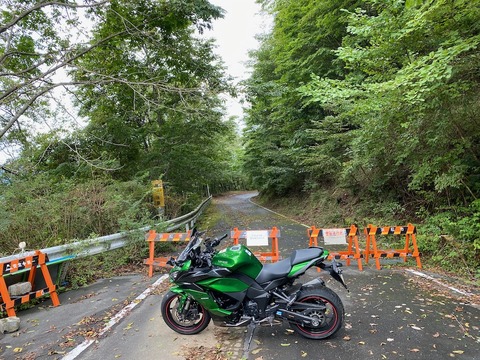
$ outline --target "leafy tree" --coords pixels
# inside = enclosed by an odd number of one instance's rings
[[[425,207],[439,203],[438,193],[443,193],[451,205],[470,197],[477,198],[479,189],[476,177],[480,165],[478,155],[479,138],[478,125],[474,115],[478,108],[478,79],[474,69],[478,68],[479,20],[480,16],[477,2],[455,1],[427,1],[417,5],[406,6],[401,2],[368,1],[369,9],[360,9],[350,13],[348,34],[336,52],[349,71],[345,79],[328,79],[316,77],[304,90],[313,103],[318,103],[333,113],[332,119],[339,121],[346,119],[358,127],[350,144],[351,157],[343,170],[351,185],[374,192],[378,196],[393,195],[405,202],[414,198],[423,198]]]
[[[232,161],[238,154],[234,122],[223,120],[223,105],[218,94],[231,90],[221,62],[213,53],[213,43],[197,35],[209,27],[212,19],[222,16],[221,9],[203,0],[127,1],[43,2],[33,0],[20,2],[9,1],[1,15],[4,24],[0,28],[1,99],[2,125],[5,140],[21,140],[22,152],[8,167],[18,175],[0,173],[0,195],[1,230],[9,237],[2,237],[2,248],[9,249],[16,245],[18,234],[29,234],[33,247],[42,247],[64,242],[71,238],[84,238],[92,234],[101,235],[145,223],[152,214],[149,195],[150,179],[161,177],[168,185],[167,193],[176,210],[191,210],[206,184],[226,187],[235,182],[231,174]],[[83,129],[72,131],[66,126],[35,137],[28,134],[31,120],[46,120],[47,124],[55,117],[50,100],[57,96],[52,90],[63,86],[74,95],[80,114],[88,123]],[[57,76],[60,69],[68,76],[60,80]],[[25,227],[34,224],[28,233]]]
[[[311,0],[300,1],[270,1],[263,4],[273,12],[275,21],[272,33],[263,39],[261,49],[252,55],[255,59],[253,75],[247,83],[249,101],[252,105],[247,117],[246,144],[247,157],[246,166],[256,184],[264,191],[280,194],[301,190],[319,183],[329,184],[340,166],[337,157],[344,152],[343,142],[338,139],[327,139],[324,132],[331,133],[331,128],[323,126],[323,120],[328,114],[322,107],[304,100],[298,88],[310,80],[311,74],[335,79],[343,77],[343,63],[337,60],[334,51],[341,43],[343,36],[346,32],[346,13],[341,9],[355,7],[358,2],[352,1],[320,2]],[[344,126],[335,124],[334,131]]]
[[[178,32],[193,27],[200,32],[209,27],[212,19],[221,16],[221,9],[204,0],[165,1],[157,2],[147,0],[139,1],[118,0],[63,2],[47,2],[35,0],[21,1],[6,0],[0,16],[0,58],[0,139],[5,140],[4,136],[16,124],[21,136],[11,133],[10,140],[22,140],[30,127],[28,121],[41,121],[49,117],[49,110],[56,96],[55,89],[64,87],[70,91],[85,85],[121,84],[133,87],[149,87],[158,91],[178,91],[186,84],[170,82],[166,73],[160,72],[151,78],[136,79],[132,76],[126,76],[130,65],[127,61],[140,61],[142,57],[142,44],[150,40],[151,45],[156,41],[158,46],[166,47],[168,42],[170,51],[177,49],[173,44],[178,44],[178,52],[189,51],[183,47],[184,36],[177,38]],[[101,56],[104,65],[82,77],[66,78],[65,73],[84,71],[79,66],[93,56]],[[115,64],[111,60],[123,50],[140,57],[126,57],[124,62]],[[173,51],[172,57],[164,66],[178,67]],[[92,38],[89,25],[99,30]],[[189,72],[183,72],[184,79]]]

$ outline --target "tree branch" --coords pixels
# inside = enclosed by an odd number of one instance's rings
[[[55,1],[40,3],[37,4],[31,8],[26,10],[19,15],[8,23],[0,27],[0,34],[4,32],[16,24],[31,13],[44,7],[53,6],[51,5],[61,6],[69,8],[89,8],[97,6],[102,5],[109,2],[111,0],[105,0],[100,2],[91,4],[79,5],[79,4],[59,2]]]
[[[52,84],[51,84],[37,92],[24,104],[20,110],[15,113],[2,130],[0,130],[0,138],[2,138],[5,134],[15,123],[28,109],[37,99],[57,87],[63,86],[76,85],[86,84],[105,83],[105,81],[94,82],[90,81],[77,81],[73,82]]]
[[[122,31],[110,35],[105,38],[100,40],[94,44],[76,54],[76,55],[63,61],[40,75],[20,84],[18,84],[5,91],[0,97],[0,101],[8,97],[23,87],[24,87],[53,73],[63,67],[69,64],[73,61],[79,58],[103,43],[108,41],[113,38],[124,33],[126,33]]]

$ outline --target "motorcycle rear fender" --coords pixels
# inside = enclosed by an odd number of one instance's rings
[[[325,285],[325,281],[319,278],[316,278],[312,280],[302,285],[302,286],[299,291],[303,290],[307,288],[324,287]]]

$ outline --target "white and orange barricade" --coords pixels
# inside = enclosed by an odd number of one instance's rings
[[[148,274],[150,278],[153,276],[153,266],[162,267],[166,267],[169,258],[163,257],[155,257],[155,243],[162,242],[186,242],[190,241],[191,235],[191,231],[184,233],[158,233],[154,230],[150,230],[146,235],[146,240],[149,244],[149,258],[144,259],[144,264],[149,265],[149,270]]]
[[[17,258],[6,262],[0,263],[0,309],[5,310],[8,316],[15,316],[15,311],[14,306],[19,304],[26,303],[33,299],[49,294],[52,300],[53,306],[58,306],[60,303],[57,292],[56,286],[52,281],[50,273],[46,264],[48,260],[48,255],[37,249],[33,254]],[[11,295],[9,289],[6,284],[5,276],[12,275],[28,271],[28,290],[26,293]],[[36,272],[38,267],[40,267],[46,286],[45,288],[35,290],[35,282]]]
[[[325,245],[348,245],[347,250],[335,251],[329,251],[329,255],[328,259],[345,260],[347,265],[350,265],[351,260],[357,260],[357,265],[359,270],[363,270],[362,261],[363,255],[359,246],[358,238],[359,232],[358,228],[354,223],[348,228],[323,229],[312,226],[306,231],[309,237],[309,246],[318,246],[318,238],[322,237]]]
[[[231,232],[231,237],[233,240],[233,244],[237,245],[241,239],[245,239],[247,247],[258,246],[269,246],[269,241],[271,244],[271,251],[262,252],[260,251],[254,253],[257,258],[262,262],[266,262],[269,261],[273,263],[279,261],[281,258],[279,250],[278,239],[280,236],[280,231],[276,226],[271,229],[267,230],[239,230],[238,228],[234,228]]]
[[[385,258],[394,258],[398,257],[403,258],[405,263],[407,261],[407,257],[415,257],[418,268],[422,268],[419,251],[417,246],[416,235],[417,231],[415,226],[411,224],[405,226],[383,227],[378,227],[370,224],[363,230],[366,237],[366,248],[364,252],[365,259],[367,264],[369,258],[372,257],[375,259],[377,269],[380,269],[380,259]],[[400,237],[405,236],[405,244],[404,248],[383,250],[379,249],[377,242],[377,235],[384,236],[392,235]]]

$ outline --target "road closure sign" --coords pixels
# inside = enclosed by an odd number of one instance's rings
[[[250,230],[246,231],[246,238],[247,246],[268,246],[268,237],[269,233],[268,230]]]
[[[346,229],[322,229],[323,236],[325,245],[340,245],[345,244],[347,243],[346,238],[347,232],[346,234]]]

